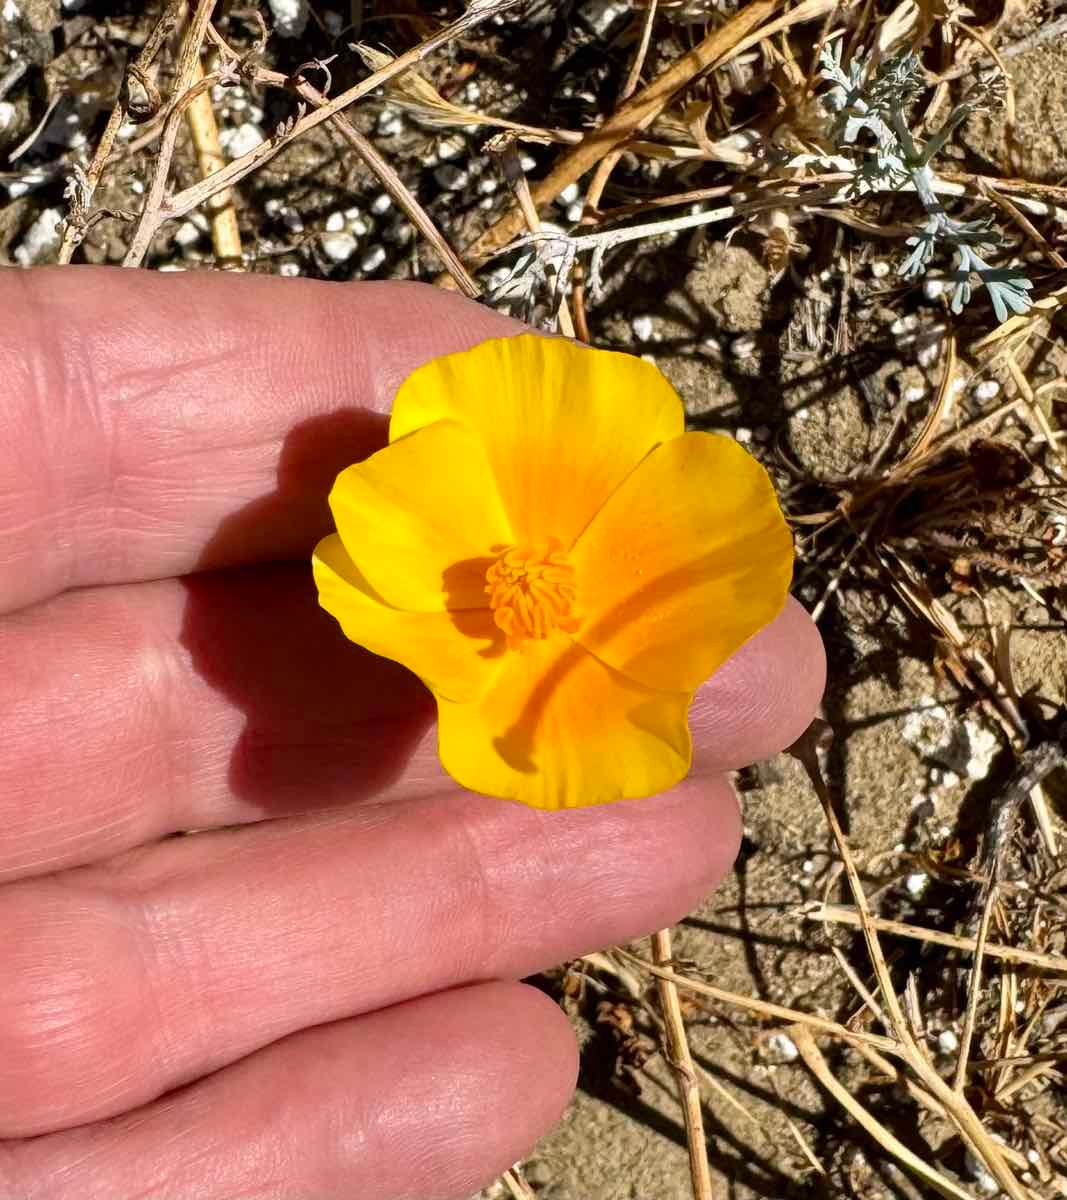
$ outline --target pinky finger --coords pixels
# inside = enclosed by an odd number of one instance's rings
[[[573,1088],[577,1063],[575,1042],[565,1016],[543,995],[519,983],[486,983],[426,997],[358,1018],[313,1028],[291,1036],[207,1078],[121,1117],[21,1142],[0,1143],[0,1194],[30,1200],[189,1200],[330,1200],[356,1196],[364,1200],[463,1200],[523,1155],[560,1115]]]

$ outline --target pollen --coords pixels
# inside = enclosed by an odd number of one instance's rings
[[[487,570],[485,588],[495,623],[506,635],[508,648],[517,649],[527,639],[543,639],[556,629],[574,633],[580,623],[574,612],[576,593],[575,572],[559,539],[551,538],[545,546],[509,546],[504,548]]]

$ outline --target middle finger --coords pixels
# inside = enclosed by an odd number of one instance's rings
[[[301,1028],[380,1008],[420,994],[476,980],[520,977],[554,962],[664,926],[691,910],[729,868],[739,839],[740,814],[724,780],[693,778],[663,797],[550,814],[461,792],[343,814],[333,812],[184,837],[137,850],[107,864],[10,884],[0,890],[0,924],[9,948],[0,1003],[0,1138],[31,1135],[113,1115],[222,1066]]]

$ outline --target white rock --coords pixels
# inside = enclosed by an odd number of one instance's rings
[[[286,277],[293,277],[301,275],[301,269],[298,263],[290,261],[282,263],[279,268],[279,275]]]
[[[264,202],[264,211],[266,215],[272,218],[278,217],[282,212],[285,206],[285,202],[282,198],[276,197],[271,197]]]
[[[343,262],[350,258],[355,252],[358,244],[356,239],[350,232],[336,232],[327,234],[321,238],[322,251],[334,262]]]
[[[929,300],[934,300],[940,297],[945,291],[948,285],[944,279],[933,277],[924,278],[923,287],[924,296]]]
[[[309,12],[308,0],[267,0],[272,15],[275,31],[282,37],[299,37],[304,31],[308,22]]]
[[[904,403],[915,403],[923,399],[926,395],[926,388],[920,385],[913,385],[904,390],[903,397]]]
[[[435,179],[441,188],[448,191],[457,191],[465,187],[469,180],[469,172],[451,163],[442,163],[434,172]]]
[[[336,211],[329,214],[324,225],[325,230],[330,233],[335,233],[344,230],[346,225],[346,221],[344,213],[340,211]]]
[[[574,203],[580,197],[580,189],[578,183],[571,183],[558,194],[557,201],[565,207]]]
[[[392,206],[392,198],[386,193],[381,193],[374,198],[370,205],[370,212],[376,215],[382,215],[389,211]]]
[[[586,8],[586,15],[598,36],[604,36],[615,22],[632,11],[628,3],[621,3],[616,0],[596,0]]]
[[[794,1042],[785,1034],[781,1032],[774,1032],[767,1039],[768,1046],[775,1055],[786,1061],[794,1061],[799,1057],[799,1052]]]
[[[130,181],[130,189],[134,194],[141,195],[144,191],[144,183],[138,179],[134,179]]]
[[[63,218],[63,212],[58,208],[48,208],[41,212],[28,229],[21,244],[14,250],[14,257],[21,266],[29,266],[44,261],[58,248],[61,236],[57,227]]]
[[[976,781],[987,777],[1000,747],[999,738],[987,727],[969,717],[964,719],[964,726],[970,745],[970,755],[967,765],[967,775],[969,779]]]
[[[387,256],[384,248],[379,245],[373,245],[363,255],[360,261],[360,269],[365,273],[370,273],[375,271],[384,263]]]
[[[225,153],[232,158],[237,158],[251,151],[263,141],[263,133],[261,129],[249,121],[239,126],[221,129],[219,136],[220,144]]]
[[[917,899],[923,895],[929,883],[929,876],[923,872],[916,872],[908,876],[905,881],[905,887],[910,896]],[[920,801],[924,798],[919,797]]]
[[[567,207],[565,215],[567,219],[570,223],[574,224],[580,221],[584,211],[584,203],[579,200]]]
[[[520,154],[519,164],[522,170],[527,173],[535,169],[537,165],[536,159],[532,156],[528,154]]]
[[[17,116],[17,110],[14,104],[7,101],[0,101],[0,133],[4,132],[12,127],[15,123]]]
[[[731,344],[731,353],[737,358],[742,359],[752,357],[756,349],[756,339],[750,335],[742,335],[734,338]]]
[[[959,1048],[959,1041],[957,1036],[953,1030],[949,1029],[945,1029],[938,1035],[938,1048],[940,1053],[947,1056],[956,1053]]]
[[[917,358],[919,365],[925,368],[930,368],[937,362],[940,356],[940,340],[924,344],[918,349]]]
[[[283,224],[291,231],[297,233],[303,232],[305,227],[302,218],[299,213],[292,210],[285,210],[282,215]]]
[[[161,272],[182,272],[187,269],[181,264],[171,262],[169,263],[161,264],[157,269]]]
[[[403,119],[395,109],[385,108],[379,113],[376,123],[376,131],[379,136],[386,137],[396,136],[403,130]]]
[[[452,137],[441,140],[436,149],[438,160],[447,161],[460,157],[466,149],[466,144],[461,137]]]
[[[4,20],[13,22],[19,18],[20,14],[19,9],[13,0],[5,0],[3,7],[0,11],[0,15]]]
[[[876,279],[883,279],[890,273],[891,267],[888,261],[879,259],[871,262],[871,274]]]
[[[653,334],[653,322],[651,317],[647,315],[640,315],[633,318],[631,322],[631,326],[634,336],[641,341],[647,341],[651,339]]]
[[[993,379],[986,379],[978,383],[974,390],[975,398],[981,401],[988,401],[993,399],[1001,392],[1001,386],[997,380]]]
[[[919,322],[919,318],[917,314],[913,313],[909,313],[894,321],[890,327],[891,334],[895,336],[913,332],[918,328]]]
[[[79,11],[85,6],[86,0],[62,0],[62,7],[65,13],[75,13]]]
[[[194,224],[190,221],[183,221],[179,226],[174,235],[174,238],[178,245],[185,247],[195,244],[200,238],[200,232]]]
[[[736,441],[742,444],[749,444],[752,440],[752,430],[744,427],[738,427],[734,432],[734,437]]]
[[[488,196],[495,194],[499,187],[499,182],[494,176],[486,176],[478,180],[476,189],[479,194]]]

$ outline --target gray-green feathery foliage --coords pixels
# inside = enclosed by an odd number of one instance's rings
[[[911,103],[926,86],[918,59],[909,51],[881,62],[868,79],[868,59],[856,55],[845,69],[840,40],[824,46],[820,61],[822,77],[834,85],[824,99],[827,107],[835,117],[835,133],[840,146],[865,152],[856,166],[855,190],[857,195],[912,186],[928,218],[919,231],[905,242],[912,249],[897,270],[906,279],[924,274],[940,243],[949,246],[956,254],[951,310],[958,314],[972,296],[974,276],[987,287],[998,321],[1005,321],[1010,313],[1024,313],[1033,303],[1028,293],[1032,284],[1017,267],[994,268],[981,256],[980,248],[995,248],[1003,242],[991,218],[962,222],[947,215],[935,189],[937,181],[931,163],[956,128],[977,106],[974,99],[965,98],[923,146],[918,146],[907,127],[907,116]]]

